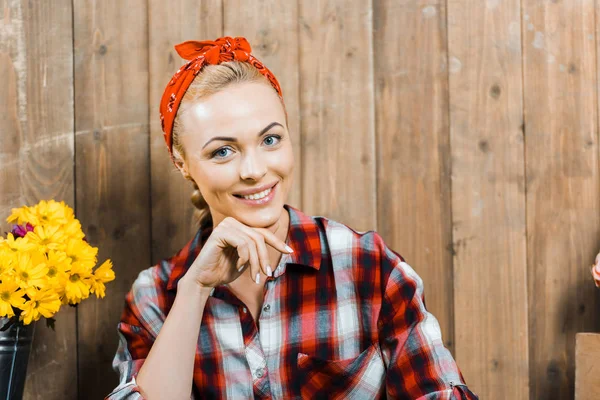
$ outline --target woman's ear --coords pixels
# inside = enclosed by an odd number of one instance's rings
[[[174,162],[176,166],[186,180],[193,180],[189,174],[186,164],[182,156],[177,150],[173,148],[172,150],[173,154]]]

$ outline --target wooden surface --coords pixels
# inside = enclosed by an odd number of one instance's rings
[[[376,200],[376,178],[372,46],[372,18],[369,3],[361,0],[341,1],[326,0],[318,2],[300,1],[299,18],[300,23],[299,32],[300,80],[302,86],[300,109],[303,155],[301,164],[302,206],[307,213],[314,215],[325,215],[335,220],[342,220],[359,231],[374,229],[377,221]]]
[[[600,396],[600,334],[596,333],[576,333],[575,361],[575,400],[597,400]]]
[[[446,1],[421,1],[404,4],[391,0],[374,2],[374,70],[377,146],[376,144],[378,230],[385,240],[397,244],[396,249],[420,275],[425,285],[424,293],[427,305],[435,314],[440,324],[445,345],[454,351],[454,325],[452,247],[450,187],[450,145],[449,141]],[[390,58],[390,53],[402,56]],[[424,40],[414,40],[418,36]]]
[[[470,388],[483,399],[572,399],[576,391],[575,357],[589,354],[583,342],[575,348],[576,332],[600,332],[600,290],[594,287],[588,269],[600,248],[600,146],[598,132],[600,5],[591,0],[339,0],[280,2],[275,0],[57,0],[52,2],[0,0],[0,229],[3,232],[9,228],[4,220],[12,208],[50,197],[73,206],[100,258],[113,258],[117,279],[107,285],[107,298],[86,300],[78,309],[66,308],[58,315],[56,333],[41,324],[36,331],[25,399],[102,399],[117,383],[117,374],[109,367],[117,347],[116,323],[123,308],[124,295],[139,272],[180,249],[197,229],[192,221],[191,187],[171,163],[164,144],[157,104],[170,77],[183,63],[172,46],[186,40],[214,39],[222,35],[247,36],[254,52],[279,77],[289,115],[295,158],[294,186],[287,201],[310,215],[324,215],[360,231],[375,229],[424,278],[426,306],[440,322],[444,343],[453,353]],[[578,396],[587,386],[577,383]]]
[[[448,27],[450,110],[450,139],[452,167],[452,219],[454,262],[455,356],[467,381],[482,399],[528,399],[528,332],[525,193],[521,55],[519,22],[521,5],[518,0],[501,2],[472,2],[466,10],[463,3],[450,2],[448,6]]]
[[[8,229],[5,219],[9,214],[11,208],[49,198],[73,204],[75,191],[73,171],[74,149],[73,122],[73,89],[72,6],[70,0],[57,0],[51,4],[44,2],[34,7],[27,1],[0,1],[3,18],[0,23],[0,67],[2,71],[1,80],[2,123],[0,129],[0,208],[2,233]],[[62,311],[54,332],[46,328],[43,322],[36,329],[34,335],[35,345],[31,354],[24,396],[29,399],[44,399],[77,398],[77,352],[76,311],[68,307]]]
[[[523,38],[526,130],[526,145],[528,262],[530,319],[530,342],[531,398],[562,400],[573,397],[575,333],[600,331],[600,305],[597,288],[590,282],[589,267],[595,258],[590,250],[600,250],[599,239],[600,166],[598,162],[597,59],[595,31],[594,1],[553,2],[523,1],[524,34]]]
[[[74,50],[75,76],[76,182],[76,210],[90,241],[99,248],[99,262],[111,257],[117,279],[107,285],[107,296],[103,299],[92,298],[81,303],[78,310],[78,358],[80,398],[103,393],[107,394],[119,383],[117,374],[99,374],[98,371],[110,371],[113,356],[118,344],[116,329],[124,303],[124,297],[143,266],[150,266],[150,209],[149,186],[148,73],[147,12],[144,0],[114,0],[91,2],[83,0],[74,2],[75,36]]]

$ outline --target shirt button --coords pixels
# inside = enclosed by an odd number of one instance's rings
[[[264,376],[264,372],[265,372],[263,368],[261,368],[257,370],[256,369],[255,373],[258,378],[262,378]]]
[[[265,312],[270,310],[270,306],[268,303],[263,309]]]

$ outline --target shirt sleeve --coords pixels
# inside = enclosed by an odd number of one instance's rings
[[[119,373],[119,384],[109,395],[105,397],[105,400],[142,400],[145,398],[141,394],[135,379],[149,351],[149,346],[147,347],[145,343],[154,341],[141,327],[122,322],[117,325],[119,337],[119,343],[117,351],[112,363],[113,369]]]
[[[156,266],[148,269],[141,271],[125,298],[125,303],[120,322],[116,325],[119,339],[117,350],[112,362],[112,367],[119,375],[119,384],[104,400],[135,400],[144,399],[136,382],[136,378],[166,318],[164,310],[165,294],[161,284],[162,278]]]
[[[382,272],[388,276],[385,286],[378,323],[380,347],[387,370],[385,380],[387,398],[429,400],[478,400],[477,396],[469,390],[461,373],[449,350],[444,346],[438,321],[425,307],[422,280],[400,255],[386,247],[382,260]]]

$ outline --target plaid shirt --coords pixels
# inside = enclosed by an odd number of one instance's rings
[[[400,255],[389,248],[375,231],[359,232],[325,217],[311,217],[286,204],[290,217],[287,244],[295,250],[292,254],[283,254],[273,275],[265,283],[263,308],[256,322],[244,304],[224,285],[214,288],[205,306],[198,341],[193,376],[192,399],[385,399],[479,399],[467,387],[451,353],[444,347],[438,321],[425,307],[422,280]],[[112,366],[120,375],[120,383],[106,399],[142,399],[135,379],[174,301],[178,282],[195,259],[212,230],[211,225],[201,226],[194,238],[175,256],[141,272],[126,297],[125,308],[117,328],[120,341]]]

